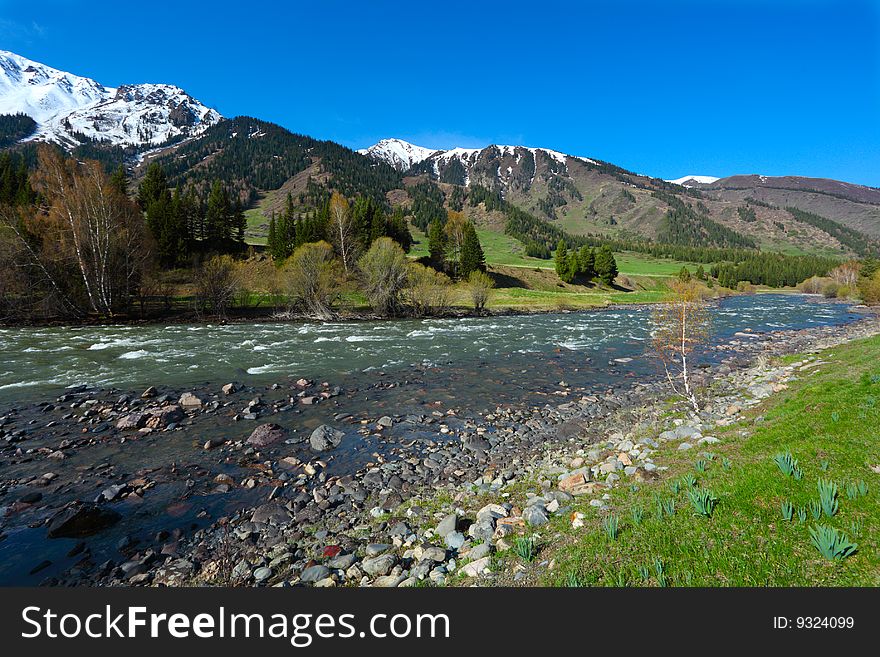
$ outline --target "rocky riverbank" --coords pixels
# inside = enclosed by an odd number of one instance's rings
[[[552,515],[568,514],[574,497],[589,497],[589,505],[602,508],[609,488],[663,477],[663,465],[654,461],[659,446],[672,442],[679,449],[697,449],[713,442],[712,428],[736,421],[741,410],[774,393],[807,362],[771,368],[762,356],[807,352],[880,332],[880,319],[871,317],[845,326],[761,334],[744,331],[717,348],[721,363],[700,370],[698,378],[712,387],[703,413],[664,426],[658,419],[669,395],[662,383],[645,381],[595,394],[582,394],[562,385],[543,407],[502,407],[465,417],[449,407],[418,415],[351,416],[342,412],[308,431],[296,432],[268,420],[279,413],[294,413],[331,400],[342,391],[328,383],[300,380],[261,395],[231,384],[211,394],[204,390],[172,395],[150,388],[138,396],[76,388],[41,408],[51,426],[68,426],[67,437],[52,446],[31,444],[33,437],[15,409],[0,418],[5,477],[0,485],[5,514],[3,539],[13,520],[25,518],[54,540],[68,539],[73,565],[42,580],[46,585],[227,585],[404,586],[516,580],[522,573],[492,573],[493,553],[509,549],[518,535],[547,523]],[[160,490],[166,490],[186,521],[177,526],[157,527],[151,535],[123,536],[113,548],[114,558],[98,560],[94,541]],[[129,471],[111,458],[89,463],[88,455],[105,441],[133,448],[159,444],[180,432],[190,437],[186,457],[168,467],[142,467]],[[247,438],[225,438],[215,427],[244,420],[258,423]],[[355,434],[364,445],[358,457],[337,458],[341,444]],[[238,508],[228,513],[205,500],[221,500],[232,492],[245,493]],[[52,565],[43,561],[32,564],[36,574]],[[40,475],[15,476],[38,468]],[[193,452],[205,458],[191,464]]]

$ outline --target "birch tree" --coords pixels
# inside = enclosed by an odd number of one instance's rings
[[[342,260],[345,273],[347,277],[356,259],[355,246],[356,239],[354,223],[349,204],[345,197],[335,191],[330,199],[329,210],[328,235],[339,255]]]
[[[127,306],[138,285],[144,264],[151,258],[150,241],[138,208],[106,174],[97,162],[79,162],[65,157],[49,146],[41,146],[38,154],[39,164],[31,180],[41,202],[37,208],[3,209],[0,213],[0,226],[14,242],[15,266],[35,276],[46,292],[45,301],[64,315],[80,315],[88,312],[110,317]]]
[[[656,354],[663,367],[668,382],[674,393],[687,401],[697,413],[700,409],[691,374],[692,366],[692,358],[694,351],[707,342],[711,328],[711,319],[706,305],[700,297],[699,288],[695,283],[676,281],[670,285],[674,297],[669,302],[657,305],[653,311],[653,346]]]

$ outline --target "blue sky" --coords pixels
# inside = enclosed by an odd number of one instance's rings
[[[281,2],[78,2],[71,0],[0,0],[0,47],[111,86],[127,82],[167,82],[177,84],[227,116],[250,114],[315,137],[332,139],[357,149],[391,135],[434,148],[509,143],[539,146],[610,161],[636,171],[670,179],[687,174],[725,175],[747,173],[821,175],[880,187],[880,2],[808,0],[728,0],[633,2],[479,2],[414,2],[317,0]]]

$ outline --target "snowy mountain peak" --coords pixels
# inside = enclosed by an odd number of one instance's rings
[[[400,139],[390,138],[381,140],[370,148],[358,150],[358,152],[384,162],[401,171],[406,171],[414,165],[428,158],[437,151],[415,145]]]
[[[195,136],[223,118],[216,111],[205,106],[178,87],[165,84],[146,84],[122,85],[118,89],[107,87],[91,79],[58,70],[8,51],[0,51],[0,114],[26,113],[38,123],[37,131],[31,138],[57,142],[66,145],[81,143],[84,137],[125,145],[154,146],[176,138]]]
[[[673,180],[669,180],[665,181],[668,182],[686,187],[690,187],[696,184],[711,184],[719,180],[720,178],[711,176],[699,175],[689,175]]]

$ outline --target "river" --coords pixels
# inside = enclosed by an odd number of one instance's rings
[[[277,422],[301,437],[323,422],[339,425],[339,417],[372,418],[455,410],[450,424],[498,406],[541,406],[563,395],[600,392],[658,375],[656,364],[645,356],[650,342],[650,307],[619,307],[600,311],[452,319],[311,323],[23,328],[0,328],[0,433],[9,443],[0,452],[0,585],[37,583],[77,561],[74,539],[47,539],[43,522],[67,501],[93,499],[108,483],[148,475],[156,484],[140,499],[113,502],[123,521],[88,540],[91,560],[116,558],[119,540],[142,539],[163,530],[189,531],[265,496],[266,490],[237,487],[223,495],[212,494],[208,485],[219,471],[240,482],[250,470],[234,460],[200,448],[205,437],[242,441],[259,422]],[[233,401],[177,430],[122,441],[112,424],[87,425],[64,404],[49,404],[69,386],[84,386],[94,399],[109,400],[127,394],[134,398],[149,385],[175,397],[187,390],[216,397],[222,384],[235,381],[243,391]],[[800,295],[765,294],[727,298],[712,306],[714,345],[771,331],[845,324],[862,316],[846,305]],[[402,421],[386,437],[366,436],[354,422],[342,447],[324,458],[328,474],[350,472],[404,442],[439,439],[435,428]],[[314,379],[319,390],[340,389],[340,394],[314,405],[286,404],[293,380]],[[38,502],[24,505],[17,502],[47,470],[57,475]],[[261,396],[267,410],[257,421],[230,421],[254,396]],[[45,458],[62,440],[79,441],[61,462]],[[314,458],[305,444],[288,450],[303,460]]]

